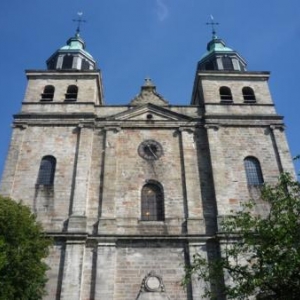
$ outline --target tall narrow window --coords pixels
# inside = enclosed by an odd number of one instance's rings
[[[144,185],[142,189],[141,210],[142,214],[141,219],[145,221],[163,221],[164,219],[164,201],[163,190],[161,185],[157,183],[149,183],[145,185]]]
[[[63,59],[62,69],[72,69],[73,61],[73,56],[71,55],[65,55]]]
[[[233,67],[232,59],[230,57],[226,56],[222,58],[223,68],[225,70],[231,70],[235,69]]]
[[[42,94],[41,95],[41,100],[44,101],[52,101],[54,97],[54,94],[55,90],[54,86],[50,85],[46,85],[44,89]]]
[[[254,186],[258,186],[263,184],[263,177],[262,172],[259,161],[254,157],[246,157],[244,160],[244,165],[247,179],[248,185]]]
[[[53,185],[54,181],[55,169],[56,165],[56,161],[55,157],[51,156],[44,156],[41,161],[38,175],[37,184],[40,185]]]
[[[243,87],[242,91],[245,104],[246,103],[252,103],[256,102],[256,100],[254,92],[252,88],[250,87]]]
[[[50,70],[55,70],[56,66],[57,60],[56,58],[52,58],[51,60],[47,62],[47,68]]]
[[[69,86],[68,87],[67,92],[65,96],[65,100],[72,101],[78,100],[77,99],[78,91],[78,87],[75,85],[71,85]]]
[[[205,63],[205,70],[214,70],[214,66],[213,61],[209,61]]]
[[[229,87],[223,86],[222,88],[221,86],[219,90],[221,102],[230,103],[231,103],[233,98],[232,99],[232,94],[230,89]]]

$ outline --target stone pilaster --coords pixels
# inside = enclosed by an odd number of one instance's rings
[[[60,300],[81,300],[82,280],[82,271],[83,257],[85,249],[85,241],[67,241],[65,253],[65,258],[63,276],[61,296]]]
[[[13,128],[11,141],[4,169],[0,189],[0,194],[4,196],[8,196],[13,198],[14,182],[15,174],[18,167],[19,156],[22,149],[23,144],[23,140],[25,133],[26,125],[23,125],[14,125]]]
[[[187,214],[187,228],[189,234],[199,234],[199,229],[202,233],[204,232],[203,215],[200,186],[199,175],[199,171],[197,157],[197,151],[194,139],[194,130],[187,128],[180,128],[182,146],[181,144],[183,164],[184,169],[182,173],[184,174],[185,179],[186,191]]]
[[[114,299],[115,272],[116,266],[116,247],[115,243],[98,243],[97,258],[97,266],[96,281],[95,300],[110,299]],[[126,284],[124,282],[124,287]]]
[[[69,220],[68,229],[69,232],[86,232],[86,208],[88,197],[88,191],[89,177],[91,165],[91,158],[93,139],[93,128],[80,124],[77,129],[78,131],[78,137],[76,153],[74,181],[74,190],[72,202],[72,213]]]
[[[195,255],[199,255],[202,257],[207,259],[207,250],[206,243],[204,242],[190,242],[188,247],[189,251],[189,256],[192,264],[193,256]],[[196,275],[195,274],[192,278],[191,282],[192,288],[192,299],[199,299],[203,300],[208,299],[201,296],[204,294],[204,288],[206,283],[201,280],[198,279]]]
[[[94,299],[95,292],[96,288],[95,284],[96,260],[95,262],[97,247],[93,244],[95,243],[90,243],[87,241],[85,248],[83,259],[82,276],[81,285],[82,283],[81,296],[81,300],[90,299]]]
[[[289,148],[284,130],[284,128],[281,124],[281,126],[270,126],[270,129],[273,140],[273,144],[274,150],[277,155],[277,159],[279,167],[279,171],[288,172],[293,175],[295,176],[295,172],[294,167],[292,162]]]
[[[228,183],[226,179],[226,164],[225,159],[223,153],[223,147],[222,142],[220,137],[222,128],[220,128],[218,124],[210,124],[205,126],[207,131],[208,143],[210,151],[214,187],[217,205],[219,215],[227,214],[228,207],[226,206],[226,202],[223,195],[224,191],[228,190]]]
[[[101,198],[101,214],[98,229],[98,233],[115,233],[116,227],[115,229],[116,223],[115,202],[116,184],[117,166],[116,151],[118,135],[120,129],[115,127],[110,128],[105,128],[106,130],[104,164],[104,173],[102,186],[103,186]]]

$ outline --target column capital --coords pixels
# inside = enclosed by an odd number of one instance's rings
[[[269,126],[271,131],[272,129],[273,131],[277,129],[277,130],[281,131],[281,132],[285,130],[285,126],[283,124],[280,124],[276,125],[271,125]]]
[[[77,124],[77,128],[80,129],[85,128],[94,129],[95,125],[94,122],[80,122]]]
[[[195,132],[195,128],[193,127],[184,127],[182,126],[178,128],[178,131],[181,132],[186,132],[190,134],[194,133]]]
[[[23,130],[28,128],[28,124],[26,123],[14,123],[10,126],[13,128],[17,128]]]
[[[204,128],[209,129],[213,129],[214,131],[218,131],[220,127],[220,125],[218,124],[206,124],[205,123]]]
[[[105,126],[104,129],[106,131],[112,131],[113,133],[117,133],[121,131],[123,129],[119,126]]]

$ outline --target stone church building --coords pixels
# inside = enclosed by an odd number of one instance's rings
[[[48,273],[47,300],[157,300],[161,299],[180,300],[200,300],[203,288],[199,281],[192,282],[185,290],[181,285],[185,265],[196,252],[207,255],[208,241],[218,234],[219,219],[240,207],[241,203],[257,196],[259,188],[264,182],[274,182],[282,171],[294,172],[284,130],[283,117],[277,114],[268,87],[269,72],[247,71],[245,60],[214,34],[207,46],[207,51],[197,64],[194,85],[190,104],[180,106],[171,104],[158,93],[153,82],[147,78],[137,97],[128,100],[128,105],[106,105],[103,98],[102,77],[94,59],[85,49],[85,43],[78,32],[64,46],[56,51],[47,61],[47,70],[26,70],[28,83],[21,109],[14,117],[12,136],[1,184],[0,194],[25,202],[35,212],[48,235],[53,237],[54,243],[47,261],[51,268]]]

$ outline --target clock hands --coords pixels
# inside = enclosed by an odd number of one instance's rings
[[[151,147],[152,146],[148,144],[146,145],[149,150],[155,158],[156,160],[158,158],[156,154],[154,152]]]
[[[156,141],[154,140],[152,140],[148,139],[150,140],[145,140],[139,145],[138,149],[138,153],[140,156],[146,160],[157,160],[162,156],[163,152],[162,146]]]
[[[157,160],[158,158],[158,157],[155,153],[155,152],[157,149],[154,145],[150,143],[146,143],[146,147],[148,150],[149,155],[153,155],[152,156],[151,160],[149,157],[150,162],[151,162],[150,164],[152,168],[154,175],[157,176],[155,169],[154,160]]]

